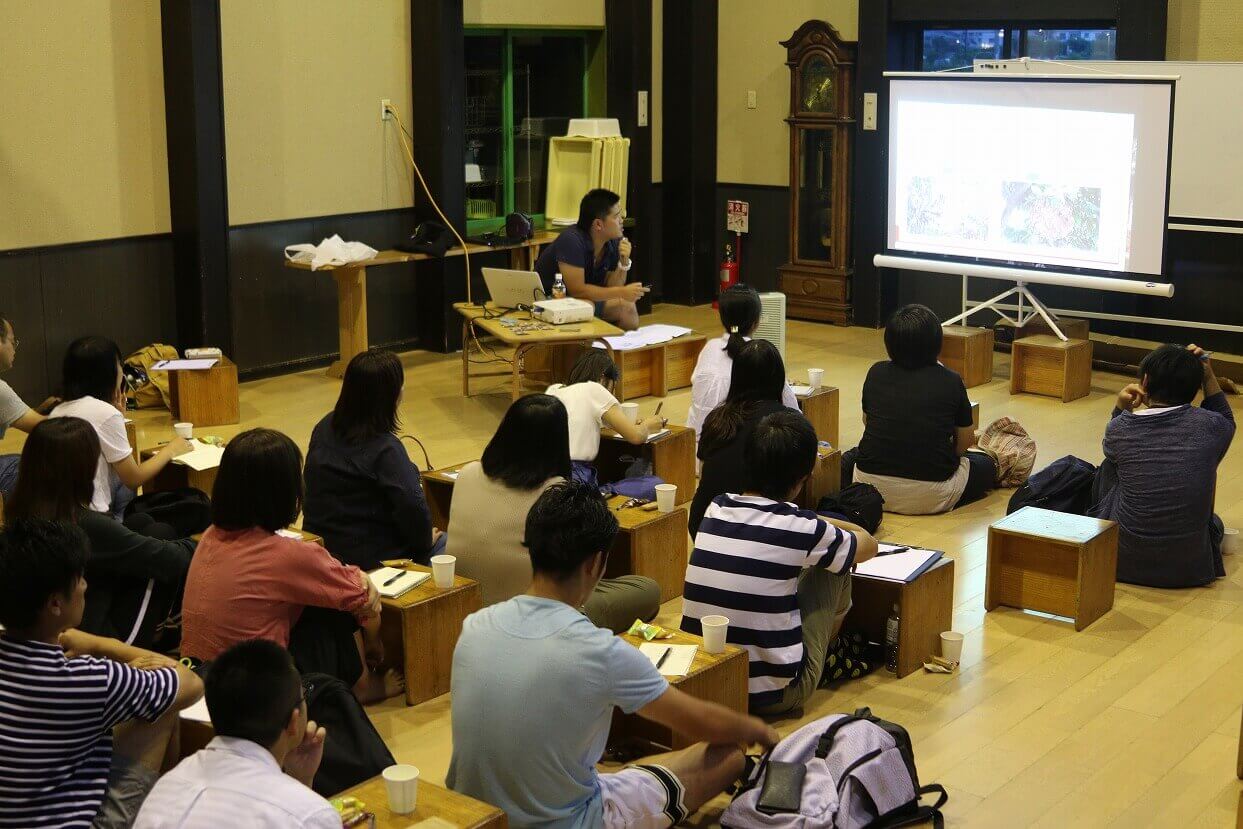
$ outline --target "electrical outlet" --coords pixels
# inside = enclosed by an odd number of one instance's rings
[[[649,91],[640,89],[637,93],[637,127],[647,127],[649,124]]]
[[[749,109],[757,109],[757,94],[756,90],[748,90],[746,95],[747,107]]]
[[[873,131],[877,129],[878,94],[874,92],[870,92],[863,95],[863,130],[868,131]]]
[[[392,118],[391,103],[391,99],[385,98],[380,101],[381,107],[381,121],[387,121]]]

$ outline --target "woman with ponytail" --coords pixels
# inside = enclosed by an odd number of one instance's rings
[[[728,394],[724,403],[712,410],[704,422],[697,453],[702,465],[701,477],[690,509],[689,529],[693,538],[708,507],[716,496],[727,493],[740,494],[746,489],[747,481],[743,450],[748,437],[760,420],[766,416],[784,409],[783,391],[788,391],[782,358],[774,345],[764,340],[743,342],[732,362]]]
[[[728,397],[732,364],[759,324],[762,307],[759,296],[755,289],[740,282],[722,293],[719,300],[719,313],[724,332],[723,336],[708,342],[701,351],[692,376],[692,399],[686,425],[696,431],[697,439],[701,436],[707,416]],[[784,406],[798,411],[797,399],[783,377],[783,385],[780,400]]]

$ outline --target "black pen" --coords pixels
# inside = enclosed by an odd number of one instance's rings
[[[667,646],[665,651],[663,655],[659,658],[655,665],[658,670],[662,667],[663,664],[669,656],[673,648]]]
[[[408,573],[403,570],[387,580],[382,584],[383,587],[387,587]]]
[[[911,550],[910,546],[899,546],[889,550],[882,551],[877,555],[885,555],[894,554]]]

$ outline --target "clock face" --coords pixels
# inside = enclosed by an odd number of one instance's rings
[[[801,111],[817,113],[831,113],[835,111],[834,69],[827,60],[819,56],[813,56],[803,63],[800,74],[799,95]]]

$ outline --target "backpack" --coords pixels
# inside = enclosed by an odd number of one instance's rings
[[[342,680],[327,674],[310,672],[302,675],[304,685],[308,686],[306,699],[309,719],[326,729],[323,758],[313,780],[312,789],[323,797],[331,797],[381,773],[396,761],[367,715],[362,705]]]
[[[842,516],[847,520],[864,528],[870,533],[875,533],[882,522],[884,498],[875,486],[865,483],[853,483],[844,487],[837,495],[823,495],[815,511],[822,513],[831,513]]]
[[[177,538],[186,538],[205,531],[211,525],[211,504],[209,496],[200,489],[186,487],[140,495],[134,498],[125,509],[126,518],[140,513],[148,515],[153,521],[171,526]]]
[[[783,739],[759,761],[721,817],[721,825],[730,829],[751,829],[756,826],[783,829],[885,829],[918,823],[931,818],[936,829],[944,826],[940,809],[949,798],[941,785],[919,786],[910,738],[903,726],[874,717],[868,708],[860,708],[852,715],[829,715],[801,727]],[[760,804],[764,781],[771,762],[805,767],[798,811],[776,811]],[[935,793],[940,795],[934,805],[920,805],[920,796]]]
[[[152,371],[151,367],[160,360],[175,359],[179,357],[177,349],[170,345],[157,343],[145,346],[126,357],[124,363],[129,366],[133,377],[146,377],[146,382],[134,385],[134,397],[138,408],[171,408],[168,371]]]
[[[1092,487],[1096,473],[1096,466],[1071,454],[1056,460],[1032,476],[1012,495],[1007,508],[1007,515],[1027,506],[1033,506],[1054,511],[1079,515],[1085,515],[1090,505]]]
[[[980,434],[978,443],[979,449],[987,453],[994,459],[997,469],[996,486],[1001,487],[1015,487],[1025,482],[1030,475],[1035,462],[1037,449],[1035,442],[1018,422],[1004,417],[988,425]]]

